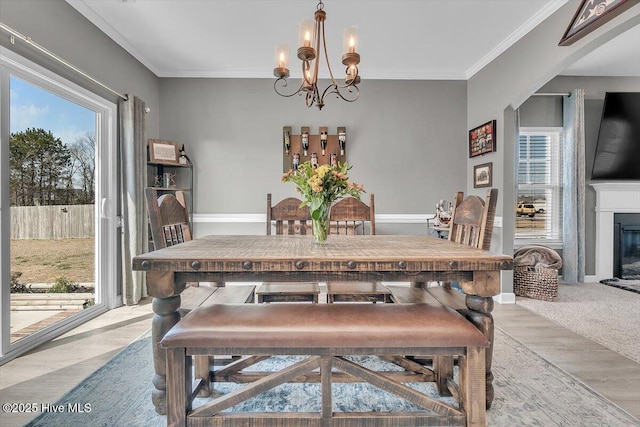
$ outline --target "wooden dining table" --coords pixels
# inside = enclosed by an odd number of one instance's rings
[[[157,409],[165,403],[166,379],[165,355],[159,344],[165,333],[179,321],[180,296],[189,282],[286,282],[367,281],[409,282],[418,287],[430,282],[441,281],[457,281],[467,295],[467,304],[475,319],[493,334],[492,297],[500,293],[500,271],[512,269],[512,257],[478,249],[426,235],[406,235],[330,236],[326,244],[313,244],[312,236],[280,235],[216,235],[203,237],[174,246],[136,256],[133,260],[133,269],[146,271],[148,294],[153,297],[152,339],[154,348],[155,388],[153,399]]]

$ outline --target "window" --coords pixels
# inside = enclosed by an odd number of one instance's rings
[[[562,132],[562,128],[521,128],[519,137],[517,177],[516,224],[515,238],[518,244],[533,243],[544,239],[544,244],[560,243],[562,239]]]

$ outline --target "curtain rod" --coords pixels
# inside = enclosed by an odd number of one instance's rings
[[[19,38],[31,46],[74,71],[115,95],[125,100],[128,100],[128,96],[119,93],[94,78],[82,70],[35,42],[29,37],[22,34],[1,22],[0,23],[0,27],[11,34],[11,44],[15,44],[14,36]]]
[[[550,96],[548,97],[557,96],[569,96],[572,94],[570,93],[535,93],[530,96]]]

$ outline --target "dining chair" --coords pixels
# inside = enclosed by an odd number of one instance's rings
[[[370,194],[369,205],[356,198],[350,197],[342,199],[333,205],[330,212],[330,233],[337,234],[358,236],[361,235],[375,235],[375,203],[374,194]],[[327,303],[342,302],[391,302],[391,291],[385,286],[378,282],[346,282],[332,281],[327,283]]]
[[[458,192],[456,196],[450,225],[449,240],[469,246],[485,250],[489,250],[490,246],[497,201],[498,189],[489,189],[484,200],[478,196],[469,196],[463,200],[463,192]]]
[[[267,193],[267,214],[266,235],[272,235],[275,228],[275,235],[302,235],[311,234],[311,214],[308,206],[300,207],[302,200],[292,197],[286,198],[272,206],[272,194]],[[265,282],[257,287],[255,294],[258,303],[281,302],[302,302],[306,301],[317,303],[321,289],[317,283]]]
[[[167,193],[163,193],[152,187],[146,187],[145,196],[149,221],[150,234],[152,238],[153,249],[157,250],[172,246],[192,240],[192,234],[184,191],[178,191]],[[179,313],[183,317],[211,297],[216,290],[216,286],[201,286],[197,283],[187,283],[188,287],[181,295],[181,301]],[[206,356],[196,356],[194,362],[197,378],[208,378],[210,365],[215,363],[214,359]],[[202,391],[201,396],[207,396],[209,391]],[[154,352],[162,350],[154,348]]]
[[[485,250],[490,250],[491,239],[496,209],[498,189],[488,189],[485,198],[473,195],[464,198],[464,192],[458,192],[455,197],[448,239],[457,243]],[[451,287],[451,282],[442,282],[441,286],[426,288],[426,291],[443,304],[457,311],[475,324],[474,319],[469,318],[469,311],[464,293]],[[453,375],[454,357],[448,356],[433,356],[433,369],[439,373],[439,378],[447,378]],[[487,337],[493,347],[493,329],[483,324],[478,327]],[[493,350],[486,352],[487,373],[491,371],[492,356]],[[487,396],[487,407],[489,407],[494,396]],[[439,384],[438,390],[446,390],[445,384]]]
[[[353,197],[343,198],[331,207],[330,216],[331,227],[330,231],[332,234],[357,235],[367,235],[365,234],[375,235],[375,210],[374,195],[371,193],[370,198],[369,205]]]
[[[297,235],[295,234],[305,235],[310,232],[311,222],[311,214],[308,206],[300,207],[302,202],[299,198],[289,197],[284,199],[272,206],[272,196],[269,192],[267,195],[267,212],[266,235],[272,235],[275,227],[275,235]]]
[[[192,240],[192,235],[191,230],[184,192],[180,191],[176,191],[172,193],[161,194],[157,189],[149,187],[145,189],[145,195],[149,220],[153,249],[157,250]]]

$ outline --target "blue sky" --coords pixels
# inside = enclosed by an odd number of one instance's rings
[[[88,109],[12,76],[10,82],[10,133],[19,132],[31,128],[42,128],[53,133],[55,137],[60,138],[64,144],[70,144],[88,132],[95,132],[95,113]]]

